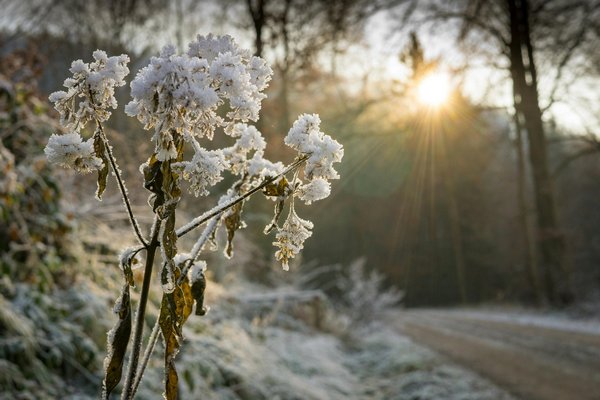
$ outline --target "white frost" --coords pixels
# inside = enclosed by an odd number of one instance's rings
[[[44,151],[49,162],[66,168],[70,168],[74,169],[78,172],[87,173],[101,168],[103,164],[102,160],[98,158],[94,155],[93,141],[91,139],[84,141],[78,133],[71,133],[62,135],[52,134]]]

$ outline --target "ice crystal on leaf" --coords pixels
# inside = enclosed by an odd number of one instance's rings
[[[200,260],[192,264],[187,273],[188,281],[189,279],[190,284],[194,284],[196,282],[201,279],[203,279],[203,273],[206,271],[207,265],[205,261]]]
[[[62,135],[52,134],[44,151],[49,162],[67,168],[71,168],[82,173],[88,173],[100,169],[103,165],[103,161],[94,155],[94,149],[92,139],[84,141],[78,133],[71,133]]]
[[[207,36],[197,35],[196,39],[188,45],[188,50],[187,55],[191,57],[196,57],[205,59],[209,62],[211,62],[221,54],[228,53],[236,54],[244,58],[249,58],[251,55],[250,51],[246,49],[241,49],[230,35],[216,36],[209,34]]]
[[[305,174],[310,180],[314,177],[328,179],[339,179],[339,175],[333,167],[333,163],[340,162],[344,153],[342,145],[329,136],[320,131],[320,119],[318,115],[314,114],[303,114],[294,122],[285,139],[285,144],[303,154],[310,156],[305,167]]]
[[[304,170],[304,175],[310,181],[306,184],[299,187],[299,197],[308,204],[321,199],[328,197],[330,193],[330,184],[328,180],[335,179],[339,179],[339,175],[332,165],[341,161],[344,153],[343,146],[330,136],[323,133],[320,129],[321,120],[317,114],[303,114],[294,122],[285,139],[286,144],[308,158]]]

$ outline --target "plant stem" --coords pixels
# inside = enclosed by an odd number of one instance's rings
[[[148,248],[148,244],[143,236],[133,213],[131,205],[123,179],[115,158],[112,152],[112,149],[102,126],[98,120],[97,122],[97,126],[100,133],[100,136],[104,144],[109,160],[120,190],[124,203],[125,204],[130,222],[135,234],[142,245],[146,248]]]
[[[158,318],[157,318],[151,334],[140,365],[137,372],[131,391],[130,398],[132,398],[136,393],[150,358],[153,352],[159,336],[160,327]],[[177,285],[181,285],[187,274],[187,269],[189,269],[189,265],[197,258],[203,246],[217,226],[222,214],[214,218],[211,221],[203,231],[194,247],[196,250],[191,256],[188,263],[186,261],[186,268],[184,268],[178,278]]]
[[[181,237],[220,213],[244,200],[274,181],[280,177],[288,173],[296,168],[309,158],[307,156],[303,156],[290,165],[281,173],[273,177],[267,178],[259,185],[245,193],[195,218],[185,225],[176,230],[177,237]]]
[[[131,392],[131,397],[132,399],[135,395],[143,377],[144,372],[146,368],[150,358],[153,352],[160,333],[160,326],[158,316],[150,335],[148,343],[143,356],[140,366],[137,371]]]
[[[133,395],[133,384],[137,369],[143,334],[145,312],[147,303],[155,254],[159,244],[158,238],[161,224],[161,220],[155,216],[151,234],[151,240],[147,247],[147,251],[143,282],[136,315],[135,328],[131,354],[128,367],[127,376],[125,381],[121,398],[123,400],[131,399]]]

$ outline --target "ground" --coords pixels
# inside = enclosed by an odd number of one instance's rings
[[[600,323],[593,321],[584,322],[561,317],[512,312],[449,310],[417,310],[397,312],[389,315],[389,322],[402,333],[412,338],[417,342],[436,350],[467,368],[487,377],[499,386],[521,399],[541,400],[600,399]]]

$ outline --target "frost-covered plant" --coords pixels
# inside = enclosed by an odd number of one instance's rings
[[[367,326],[379,317],[387,310],[393,306],[397,305],[403,298],[403,293],[394,287],[386,288],[384,284],[386,278],[384,275],[374,270],[368,272],[366,268],[366,258],[358,258],[349,267],[345,279],[340,280],[342,287],[343,299],[349,310],[351,326]]]
[[[177,399],[177,374],[174,361],[183,341],[182,328],[196,305],[196,315],[204,315],[205,262],[198,257],[222,225],[227,231],[226,257],[232,256],[234,233],[244,227],[242,212],[245,200],[259,190],[276,203],[274,217],[265,229],[265,234],[275,230],[276,257],[287,271],[290,259],[296,256],[312,233],[313,224],[300,218],[293,207],[296,197],[308,205],[330,195],[330,180],[340,178],[332,165],[342,160],[343,146],[320,130],[320,118],[316,115],[301,115],[287,134],[284,142],[298,153],[293,162],[287,166],[264,158],[266,143],[260,132],[250,123],[258,120],[265,89],[272,77],[272,70],[264,60],[239,47],[230,36],[197,36],[185,54],[176,54],[174,47],[166,46],[146,67],[141,69],[131,83],[132,100],[124,107],[127,114],[138,119],[152,135],[154,151],[140,168],[155,216],[149,237],[144,236],[134,216],[127,191],[103,125],[117,105],[114,89],[125,84],[128,56],[109,57],[101,50],[94,51],[92,62],[74,61],[70,70],[73,75],[64,82],[67,91],[55,92],[50,97],[67,132],[52,135],[45,150],[48,159],[55,164],[85,173],[98,170],[98,189],[96,195],[100,199],[105,189],[109,167],[115,176],[139,246],[124,250],[119,258],[124,277],[124,284],[114,309],[119,319],[108,335],[108,347],[103,385],[103,398],[107,398],[121,380],[124,361],[134,324],[131,352],[121,399],[130,399],[134,397],[159,334],[163,337],[165,348],[165,398]],[[238,178],[213,208],[176,229],[176,211],[182,195],[182,183],[187,180],[189,192],[196,196],[208,195],[212,187],[222,180],[226,171]],[[159,275],[163,296],[159,315],[140,363],[145,312],[155,255],[158,250],[162,259]],[[146,254],[144,275],[135,322],[132,317],[130,289],[134,284],[132,268],[142,250]],[[205,224],[205,228],[190,251],[185,253],[178,250],[178,238]],[[233,144],[225,148],[208,150],[204,144],[220,132],[230,137]],[[287,203],[289,207],[287,218],[280,225],[280,217]],[[90,122],[94,127],[91,138],[84,140]],[[184,158],[186,148],[193,152],[190,158]]]

